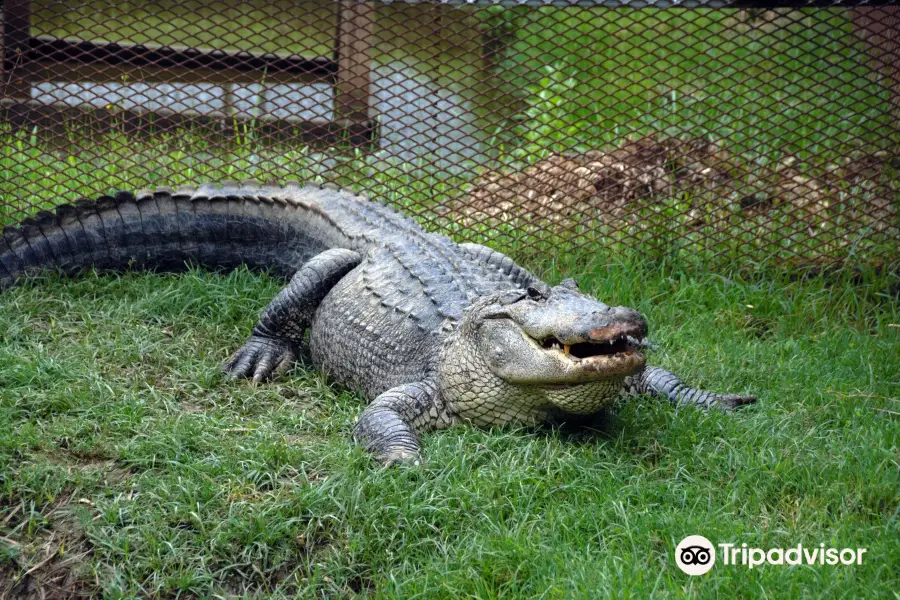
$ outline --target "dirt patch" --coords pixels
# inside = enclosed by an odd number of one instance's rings
[[[687,186],[726,186],[741,179],[745,174],[738,161],[715,144],[702,140],[683,141],[649,136],[629,141],[612,151],[592,151],[580,154],[553,155],[522,172],[509,174],[490,173],[477,182],[461,210],[470,216],[485,216],[505,221],[528,215],[554,221],[595,213],[604,219],[621,218],[633,203],[656,195],[670,195]]]
[[[735,215],[748,218],[761,215],[799,224],[814,236],[818,230],[839,224],[853,228],[870,227],[878,232],[896,226],[898,190],[897,159],[885,153],[847,158],[843,164],[826,165],[816,176],[795,167],[796,160],[790,156],[774,167],[764,167],[729,152],[713,142],[701,139],[685,140],[648,136],[626,142],[615,150],[553,155],[518,173],[489,173],[478,180],[469,196],[457,207],[469,225],[478,222],[580,222],[593,218],[617,227],[640,224],[639,209],[676,198],[686,198],[678,216],[666,227],[690,230],[706,225],[723,226]]]
[[[219,588],[225,597],[243,598],[249,595],[255,597],[277,591],[284,595],[296,596],[306,583],[310,574],[307,569],[313,553],[323,551],[334,543],[333,533],[327,526],[320,525],[311,528],[308,533],[299,533],[291,542],[289,558],[276,564],[262,564],[258,563],[237,565],[228,568],[219,584]],[[370,589],[372,583],[358,574],[348,582],[348,587],[337,583],[330,577],[324,577],[328,597],[356,597],[354,590]]]
[[[100,592],[96,578],[90,573],[91,546],[77,520],[70,510],[70,502],[77,501],[72,495],[60,498],[43,516],[49,520],[49,525],[28,538],[16,535],[4,536],[0,542],[11,549],[0,563],[0,598],[33,599],[59,599],[92,598],[99,596]]]
[[[135,469],[124,464],[120,461],[101,454],[66,449],[65,440],[61,440],[59,449],[40,453],[41,458],[48,463],[65,469],[70,473],[76,472],[86,473],[97,473],[102,475],[107,484],[118,483],[130,477],[135,473]]]
[[[182,400],[179,404],[181,411],[188,414],[199,414],[207,412],[207,408],[189,400]]]

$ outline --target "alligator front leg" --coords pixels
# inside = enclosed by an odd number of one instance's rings
[[[686,386],[678,376],[664,369],[656,367],[648,367],[639,373],[627,378],[625,388],[628,393],[635,395],[647,395],[655,397],[664,397],[677,406],[692,405],[708,408],[716,407],[726,409],[732,409],[756,402],[756,397],[752,395],[722,394],[700,390]]]
[[[251,378],[255,381],[261,381],[285,371],[296,361],[299,346],[318,306],[334,285],[361,262],[361,256],[356,252],[345,249],[330,249],[316,256],[302,266],[295,274],[288,285],[271,301],[262,314],[250,337],[242,346],[223,366],[223,370],[236,378]]]
[[[457,424],[457,419],[448,408],[434,383],[427,381],[401,385],[380,394],[364,411],[354,428],[353,438],[376,456],[376,460],[387,466],[402,463],[418,463],[421,458],[421,446],[419,434]]]

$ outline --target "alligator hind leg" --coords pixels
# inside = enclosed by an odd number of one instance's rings
[[[456,423],[457,419],[447,407],[434,383],[427,381],[396,386],[379,395],[364,411],[354,428],[353,438],[376,456],[376,460],[387,466],[402,463],[418,463],[420,459],[421,444],[419,434],[448,427]]]
[[[361,262],[361,256],[356,252],[345,249],[330,249],[314,257],[299,269],[288,284],[270,303],[263,312],[250,337],[234,355],[223,366],[224,371],[236,378],[251,378],[256,382],[284,372],[295,362],[305,333],[319,304],[335,284]]]
[[[664,397],[677,406],[692,405],[708,408],[733,409],[756,402],[756,397],[751,395],[725,394],[715,393],[696,389],[685,385],[679,377],[664,369],[656,367],[647,367],[639,373],[626,379],[625,388],[628,393],[635,395],[648,395],[654,397]]]

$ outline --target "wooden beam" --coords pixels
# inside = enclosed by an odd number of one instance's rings
[[[31,66],[32,82],[103,83],[115,82],[174,83],[251,84],[258,83],[264,79],[267,84],[296,83],[313,84],[311,83],[333,84],[334,76],[299,75],[283,72],[269,73],[259,72],[226,71],[206,68],[190,69],[178,68],[162,69],[154,67],[136,67],[124,65],[109,65],[99,64],[87,65],[71,62],[32,61]]]
[[[30,0],[3,0],[3,57],[2,80],[2,95],[8,98],[31,99],[31,64],[29,64],[29,52],[31,37],[31,21]]]
[[[865,40],[872,58],[873,67],[884,72],[886,76],[890,78],[891,100],[892,110],[896,119],[900,122],[900,6],[888,6],[877,8],[867,6],[854,8],[851,12],[853,21],[860,37]]]
[[[339,9],[336,56],[337,68],[335,90],[335,113],[337,118],[363,122],[372,119],[370,86],[372,61],[373,25],[376,11],[372,4],[358,0],[340,0]]]
[[[43,81],[98,82],[124,81],[163,82],[253,83],[264,79],[272,83],[295,82],[333,82],[337,66],[332,59],[320,57],[310,58],[241,52],[207,51],[190,48],[180,49],[133,44],[74,41],[40,36],[30,39],[27,56],[38,79]]]

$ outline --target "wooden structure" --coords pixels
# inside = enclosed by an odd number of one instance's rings
[[[900,6],[883,6],[881,7],[858,7],[853,10],[853,21],[860,36],[868,43],[875,68],[885,73],[891,80],[891,103],[895,118],[900,122]]]
[[[102,127],[117,123],[132,131],[192,125],[219,125],[219,130],[231,134],[249,124],[263,136],[274,139],[302,138],[310,142],[348,142],[355,146],[370,146],[377,137],[376,123],[371,107],[370,79],[372,59],[372,31],[375,12],[371,4],[358,0],[341,0],[337,4],[338,15],[333,56],[309,58],[257,53],[175,49],[163,46],[71,40],[32,35],[30,0],[3,0],[2,67],[0,82],[0,115],[13,124],[58,129],[70,121],[86,118]],[[126,78],[130,81],[153,83],[221,83],[228,90],[231,84],[274,83],[327,83],[333,86],[333,119],[267,118],[234,115],[233,110],[210,114],[202,114],[191,110],[145,109],[140,108],[111,111],[87,104],[75,106],[37,101],[32,96],[33,85],[40,82],[93,83],[119,82]]]

